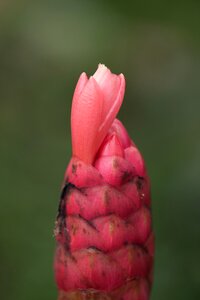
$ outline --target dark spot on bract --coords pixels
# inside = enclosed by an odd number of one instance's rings
[[[107,207],[108,205],[110,200],[109,191],[106,189],[104,193],[104,202]]]
[[[113,160],[113,166],[114,168],[118,168],[119,166],[119,164],[116,158]]]
[[[77,169],[77,165],[73,164],[72,165],[72,174],[75,174]]]
[[[138,177],[137,176],[136,183],[138,190],[142,190],[144,186],[145,180],[143,177]]]
[[[60,200],[58,210],[55,226],[54,232],[56,235],[60,235],[62,238],[62,235],[64,235],[65,241],[64,245],[67,250],[69,249],[69,245],[70,239],[66,226],[66,203],[67,197],[65,196],[69,193],[70,193],[71,188],[74,188],[74,185],[69,182],[66,182],[61,192]]]
[[[79,214],[78,217],[83,220],[91,227],[97,231],[97,229],[93,223],[92,220],[88,220],[84,218],[84,217]]]
[[[102,252],[100,249],[94,246],[91,246],[86,249],[89,249],[94,250],[100,252]]]
[[[131,180],[132,174],[130,172],[126,172],[126,170],[123,174],[122,178],[122,182],[124,183]]]

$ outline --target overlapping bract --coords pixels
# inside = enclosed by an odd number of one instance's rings
[[[59,291],[59,300],[72,299],[87,299],[148,300],[152,282],[152,270],[154,250],[154,240],[151,223],[150,200],[150,185],[143,158],[135,145],[129,137],[123,125],[115,118],[123,99],[125,83],[123,75],[113,75],[105,66],[100,65],[96,73],[88,80],[85,72],[81,75],[74,94],[71,119],[72,131],[72,148],[73,156],[66,170],[56,224],[55,235],[57,242],[57,246],[55,258],[55,276]]]
[[[120,133],[126,131],[119,121],[115,120],[100,149],[92,166],[76,158],[72,158],[65,175],[66,189],[62,199],[64,212],[60,212],[58,219],[56,237],[59,244],[57,250],[55,266],[57,283],[60,290],[67,292],[69,298],[70,293],[78,289],[86,290],[94,289],[103,293],[107,292],[108,299],[135,299],[148,300],[151,282],[153,255],[153,236],[151,227],[150,196],[149,180],[145,169],[144,162],[137,148],[126,135]],[[119,290],[118,295],[122,294],[121,289],[127,294],[126,298],[117,298],[115,291]],[[139,298],[133,298],[135,286],[140,287],[137,291]]]

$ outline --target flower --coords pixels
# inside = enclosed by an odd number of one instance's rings
[[[113,122],[122,104],[125,90],[125,79],[123,74],[117,75],[113,74],[105,65],[99,64],[97,71],[88,80],[86,73],[81,74],[75,89],[72,103],[71,120],[72,150],[73,157],[77,157],[88,164],[92,164],[95,156],[101,144]]]

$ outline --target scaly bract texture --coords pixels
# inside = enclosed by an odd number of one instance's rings
[[[131,140],[121,122],[115,118],[123,100],[125,83],[123,75],[114,75],[104,66],[100,65],[96,73],[88,80],[85,73],[82,74],[77,85],[73,99],[71,124],[72,128],[72,147],[73,155],[65,174],[55,232],[57,243],[55,259],[55,275],[59,293],[59,300],[70,299],[105,299],[128,300],[148,300],[152,282],[152,269],[154,250],[154,241],[151,224],[150,197],[150,185],[143,158],[135,145]]]

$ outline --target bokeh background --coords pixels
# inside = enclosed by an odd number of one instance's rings
[[[70,145],[70,108],[74,87],[79,75],[83,70],[92,75],[99,62],[106,64],[113,72],[125,74],[127,82],[125,100],[119,116],[145,157],[152,183],[154,228],[156,233],[156,249],[155,280],[151,300],[169,300],[200,299],[200,116],[200,0],[180,1],[125,1],[61,0],[57,1],[43,0],[0,0],[0,180],[0,298],[7,300],[45,300],[56,299],[56,288],[54,282],[52,265],[54,249],[53,229],[63,174],[71,154]]]

